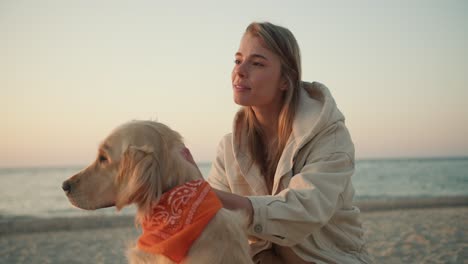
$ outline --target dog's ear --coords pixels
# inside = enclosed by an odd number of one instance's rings
[[[119,173],[117,177],[117,185],[119,189],[116,205],[117,209],[119,210],[126,205],[134,203],[137,204],[139,210],[147,212],[149,211],[153,203],[157,202],[162,193],[161,178],[161,173],[162,169],[160,163],[156,157],[152,148],[148,146],[137,147],[135,146],[129,146],[124,153],[120,163]]]

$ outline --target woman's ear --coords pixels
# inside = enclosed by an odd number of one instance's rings
[[[281,76],[280,86],[280,90],[283,91],[287,91],[289,88],[289,83],[288,79],[283,76]]]
[[[129,146],[127,150],[125,151],[120,163],[119,173],[117,179],[118,192],[116,204],[117,209],[119,210],[126,205],[135,203],[140,211],[148,212],[154,203],[157,202],[162,193],[161,178],[161,168],[152,148],[148,146],[137,147],[135,146]]]

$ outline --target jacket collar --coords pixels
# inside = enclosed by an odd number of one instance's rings
[[[321,110],[323,105],[323,92],[320,90],[314,90],[316,99],[311,96],[308,91],[309,86],[304,83],[300,90],[299,98],[292,130],[292,132],[279,161],[274,177],[273,194],[277,193],[280,186],[281,178],[293,170],[294,159],[298,151],[308,140],[312,133],[314,125],[318,124],[314,120],[318,120],[321,114]]]

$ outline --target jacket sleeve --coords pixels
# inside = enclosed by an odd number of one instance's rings
[[[210,185],[212,187],[219,190],[227,192],[231,192],[227,179],[224,159],[225,161],[224,155],[225,141],[228,140],[225,136],[220,142],[218,146],[217,153],[216,157],[212,164],[212,165],[207,181]]]
[[[261,239],[269,241],[282,246],[293,246],[299,243],[326,224],[338,208],[342,194],[354,171],[354,161],[353,156],[346,152],[334,152],[326,154],[320,151],[313,151],[308,157],[304,166],[301,171],[292,177],[287,188],[274,196],[249,196],[254,210],[253,221],[249,228],[248,233]],[[326,141],[320,143],[324,148],[319,149],[335,149],[329,144],[336,144],[336,141],[324,139]],[[329,135],[333,138],[337,135]]]

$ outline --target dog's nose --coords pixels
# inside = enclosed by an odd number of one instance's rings
[[[62,188],[64,192],[68,194],[69,192],[70,194],[71,188],[71,183],[70,185],[69,181],[64,181],[62,185]]]

